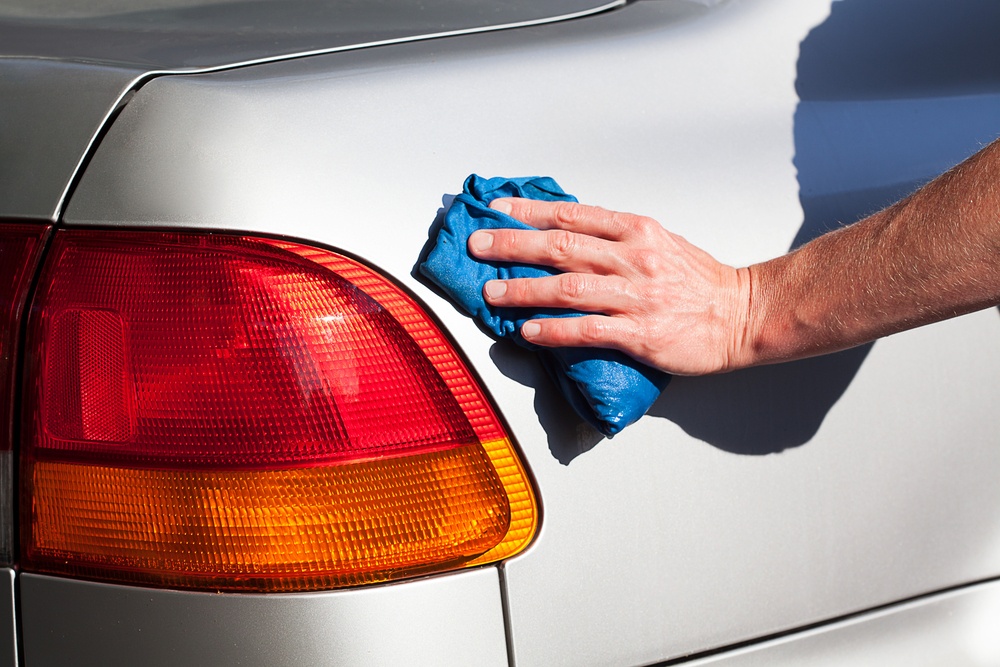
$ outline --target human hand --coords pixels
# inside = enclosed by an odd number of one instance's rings
[[[541,346],[599,347],[617,349],[649,365],[674,374],[695,375],[726,371],[746,365],[745,343],[750,296],[750,271],[726,266],[649,218],[566,202],[548,202],[515,198],[494,200],[490,206],[542,231],[504,229],[476,231],[469,239],[469,251],[480,259],[551,266],[565,273],[550,277],[488,281],[483,292],[488,304],[507,307],[545,307],[568,308],[592,314],[579,317],[528,320],[521,328],[522,337]]]

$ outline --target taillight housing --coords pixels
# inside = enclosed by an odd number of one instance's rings
[[[25,444],[22,459],[22,565],[26,570],[104,580],[212,590],[296,591],[362,584],[495,561],[524,549],[534,533],[538,513],[529,481],[504,428],[475,379],[436,324],[402,289],[361,263],[331,251],[282,240],[202,233],[59,230],[54,236],[30,311],[25,379]]]
[[[44,245],[44,239],[51,229],[49,225],[25,223],[5,223],[0,226],[0,565],[10,565],[13,553],[13,457],[12,452],[13,430],[13,410],[15,391],[15,365],[23,312],[28,291]]]

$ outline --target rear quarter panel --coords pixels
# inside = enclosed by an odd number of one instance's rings
[[[104,138],[67,208],[68,224],[241,229],[309,239],[360,255],[404,283],[442,320],[496,399],[534,475],[543,508],[542,528],[530,549],[503,565],[511,654],[517,665],[643,664],[702,651],[1000,574],[999,416],[1000,318],[991,310],[899,335],[839,355],[708,378],[676,378],[647,416],[609,442],[570,413],[531,354],[491,341],[447,303],[410,273],[438,211],[471,171],[485,176],[549,174],[585,202],[650,215],[728,263],[743,265],[767,259],[837,223],[851,221],[958,161],[995,136],[1000,89],[985,73],[960,91],[932,79],[886,93],[827,87],[809,97],[814,76],[826,81],[832,74],[815,65],[868,38],[849,31],[869,18],[861,0],[751,0],[702,4],[661,0],[566,24],[344,53],[209,74],[155,78],[139,90]],[[933,3],[883,1],[886,15],[934,21]],[[906,24],[884,26],[896,42],[896,67],[908,72]],[[996,33],[968,1],[965,40]],[[843,34],[817,41],[815,32],[842,11],[853,14]]]

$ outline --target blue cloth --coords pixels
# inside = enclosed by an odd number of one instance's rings
[[[544,267],[480,261],[470,256],[467,249],[468,238],[474,230],[503,228],[534,229],[509,216],[489,208],[489,203],[496,198],[519,197],[550,201],[578,201],[565,193],[553,179],[546,177],[485,179],[474,174],[466,180],[463,193],[457,195],[446,214],[426,260],[419,267],[420,273],[443,290],[464,311],[478,320],[497,338],[509,337],[519,345],[537,351],[544,366],[578,414],[609,438],[641,417],[655,401],[671,377],[644,365],[617,351],[593,348],[543,348],[527,342],[520,336],[520,327],[528,319],[544,317],[571,317],[583,314],[570,311],[499,308],[486,305],[482,295],[484,284],[490,279],[528,278],[554,275],[559,271]]]

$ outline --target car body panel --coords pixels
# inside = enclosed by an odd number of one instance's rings
[[[1000,449],[997,445],[1000,319],[992,309],[827,357],[708,378],[675,378],[647,417],[607,441],[569,412],[531,353],[493,341],[411,273],[435,217],[468,175],[550,175],[585,202],[648,214],[724,261],[741,266],[772,257],[836,224],[856,219],[927,180],[997,136],[1000,88],[981,66],[957,88],[937,74],[920,80],[919,33],[875,20],[904,13],[918,26],[934,21],[939,3],[928,0],[736,0],[726,3],[649,0],[612,12],[563,23],[343,52],[208,73],[156,76],[140,87],[102,138],[61,218],[68,225],[236,230],[289,236],[342,249],[372,263],[410,289],[442,322],[496,400],[534,476],[543,509],[541,531],[527,551],[501,565],[512,663],[519,665],[650,664],[773,635],[936,591],[1000,576]],[[47,611],[69,589],[87,591],[69,618],[82,617],[109,588],[24,574],[21,588],[26,656],[45,651]],[[878,86],[826,86],[841,52],[864,44],[865,34],[880,39],[909,83],[880,96]],[[990,3],[962,0],[963,41],[995,40],[995,24],[974,13]],[[334,604],[317,612],[312,628],[338,628],[343,618]],[[364,589],[390,606],[398,585]],[[253,597],[218,596],[234,615]],[[136,634],[106,637],[133,650],[144,647]],[[952,50],[951,68],[981,51]],[[168,596],[194,595],[127,589],[114,594]],[[448,586],[450,575],[420,581],[426,587]]]
[[[1000,664],[1000,582],[994,582],[940,594],[860,615],[824,626],[689,663],[693,667],[796,667],[807,664],[811,667],[836,667],[844,665],[855,667],[936,667],[942,665],[969,665],[986,666]]]
[[[623,5],[625,0],[549,0],[544,2],[481,0],[425,0],[419,4],[402,0],[338,0],[320,3],[303,0],[95,0],[88,2],[36,2],[32,0],[8,0],[0,8],[0,55],[107,64],[153,71],[226,67],[241,62],[259,61],[379,43],[420,39],[433,35],[474,32],[562,20]]]
[[[24,58],[0,58],[0,156],[0,217],[57,220],[68,189],[90,146],[124,94],[130,90],[141,71],[88,64]]]
[[[356,253],[407,285],[438,314],[495,396],[536,478],[544,512],[541,532],[529,550],[504,565],[513,657],[517,665],[645,664],[731,644],[1000,574],[1000,448],[996,447],[1000,322],[993,310],[897,336],[839,355],[711,378],[676,378],[647,417],[607,442],[570,413],[530,354],[493,341],[410,274],[436,212],[467,175],[550,175],[585,201],[652,215],[725,261],[743,265],[779,254],[847,215],[859,218],[876,200],[930,178],[993,138],[1000,99],[989,83],[956,96],[932,87],[907,102],[833,97],[806,107],[795,90],[811,73],[797,68],[800,51],[831,10],[831,3],[779,0],[704,6],[673,2],[638,3],[618,12],[565,24],[334,55],[205,75],[157,78],[138,91],[103,141],[66,212],[68,224],[239,229],[307,238]],[[971,121],[939,143],[922,136],[957,108]],[[917,141],[923,149],[916,164],[904,148]],[[869,178],[854,178],[860,164]]]
[[[165,591],[76,581],[24,573],[20,578],[25,664],[34,666],[134,664],[139,655],[144,665],[298,665],[445,666],[477,665],[507,667],[504,625],[497,568],[487,567],[449,576],[428,578],[392,585],[309,594],[241,595]]]
[[[416,4],[394,0],[328,3],[230,0],[220,3],[179,0],[152,0],[142,3],[111,1],[82,4],[11,2],[0,8],[0,129],[0,216],[57,220],[77,174],[83,166],[90,149],[130,91],[148,79],[168,72],[209,70],[304,56],[311,53],[332,52],[563,21],[606,11],[623,5],[625,0],[561,0],[545,3],[505,3],[441,0]]]

